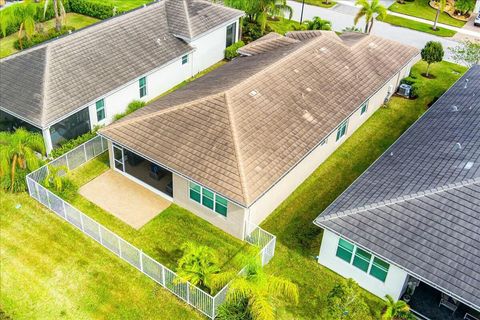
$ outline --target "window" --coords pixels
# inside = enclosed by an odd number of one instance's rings
[[[184,55],[183,57],[182,55],[182,65],[184,65],[188,63],[188,55]]]
[[[345,121],[338,127],[336,141],[340,140],[346,133],[347,129],[347,121]]]
[[[236,22],[232,24],[228,26],[227,25],[226,34],[226,47],[228,47],[235,43],[235,40]]]
[[[367,272],[370,264],[371,254],[357,247],[353,261],[353,265],[366,272]]]
[[[62,142],[75,138],[90,131],[91,127],[89,111],[89,107],[77,112],[67,118],[56,123],[50,127],[50,133],[52,145],[56,147],[62,144]]]
[[[350,263],[353,253],[354,245],[347,241],[342,239],[339,239],[336,255],[338,257],[349,263]]]
[[[105,106],[104,99],[103,99],[96,101],[96,107],[97,121],[101,121],[101,120],[105,119]]]
[[[372,265],[370,271],[370,275],[371,275],[383,282],[384,282],[387,276],[389,268],[390,265],[386,262],[376,257],[374,257]]]
[[[147,90],[146,77],[143,77],[139,79],[139,86],[140,98],[141,98],[147,95]]]
[[[360,115],[363,115],[367,110],[368,106],[368,102],[365,102],[362,106],[360,111]]]
[[[224,216],[227,216],[228,206],[228,201],[224,198],[216,194],[212,191],[197,184],[190,182],[189,187],[189,195],[190,199]]]

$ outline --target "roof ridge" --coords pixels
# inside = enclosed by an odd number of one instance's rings
[[[218,97],[225,93],[223,91],[219,93],[213,94],[180,104],[158,110],[154,112],[150,112],[146,114],[137,116],[138,117],[133,117],[129,119],[125,119],[124,121],[120,121],[116,123],[115,122],[111,124],[104,128],[100,129],[100,131],[106,132],[119,127],[146,119],[154,117],[162,114],[171,112],[188,107],[197,103],[198,102],[204,101],[214,97]]]
[[[192,32],[190,20],[189,14],[187,6],[187,0],[182,0],[182,3],[184,8],[187,25],[189,35],[188,33],[188,35],[191,40],[192,36]]]
[[[43,91],[42,98],[42,106],[41,110],[40,122],[42,126],[42,128],[45,123],[46,115],[49,113],[47,112],[48,106],[48,93],[49,81],[49,77],[50,71],[49,73],[50,47],[46,45],[45,52],[45,62],[43,76],[42,93]]]
[[[345,210],[340,212],[336,213],[329,214],[324,217],[320,216],[315,219],[315,222],[324,221],[334,220],[334,219],[360,213],[370,210],[384,207],[424,197],[463,187],[469,186],[480,182],[480,177],[475,177],[477,178],[468,179],[460,182],[456,182],[444,185],[423,191],[421,191],[404,196],[401,196],[382,201],[377,202],[372,204],[368,204],[352,209]]]
[[[229,96],[227,92],[224,92],[225,102],[226,102],[227,112],[230,123],[230,127],[232,135],[233,144],[234,144],[235,155],[237,159],[237,166],[239,171],[241,188],[242,190],[245,203],[249,203],[250,198],[247,187],[246,181],[245,170],[244,170],[238,138],[238,133],[232,109],[230,105]]]

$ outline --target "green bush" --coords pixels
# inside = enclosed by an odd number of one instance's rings
[[[52,188],[49,188],[52,192],[56,194],[63,199],[71,199],[73,198],[77,195],[79,187],[69,178],[67,177],[62,177],[62,190],[58,191]]]
[[[23,49],[25,49],[29,48],[35,45],[65,34],[71,31],[73,31],[76,29],[73,27],[67,27],[63,26],[59,33],[54,28],[49,30],[49,31],[41,33],[36,33],[28,39],[29,38],[25,37],[22,40]],[[20,46],[20,42],[17,38],[14,43],[14,47],[18,50],[22,49]]]
[[[95,128],[92,132],[88,132],[74,139],[68,140],[62,143],[61,146],[56,148],[51,151],[50,156],[54,158],[56,158],[62,155],[78,146],[95,137],[96,136],[96,132],[99,128]]]
[[[238,56],[240,54],[238,54],[237,50],[245,45],[246,44],[242,41],[238,41],[225,49],[225,57],[227,60],[231,60]]]
[[[114,121],[118,120],[135,111],[145,106],[146,104],[145,102],[138,100],[133,100],[133,101],[129,103],[125,112],[117,114],[114,117]]]
[[[29,172],[27,170],[23,169],[17,168],[15,172],[14,183],[14,187],[13,191],[14,193],[26,191],[27,187],[26,182],[26,176]],[[5,175],[0,175],[0,188],[6,191],[10,190],[11,184],[11,175],[9,174],[3,174]]]
[[[247,43],[251,42],[263,36],[263,32],[262,32],[260,24],[256,23],[247,22],[245,18],[242,27],[242,40],[246,43]]]
[[[69,0],[69,5],[70,11],[76,13],[81,14],[100,19],[106,19],[111,17],[117,14],[121,13],[121,11],[115,8],[114,2],[108,1],[86,0]]]

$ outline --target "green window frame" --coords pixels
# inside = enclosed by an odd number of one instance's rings
[[[218,195],[215,195],[215,212],[216,212],[224,216],[227,216],[228,206],[228,201],[224,198]]]
[[[190,182],[189,185],[189,197],[196,202],[201,203],[201,186],[198,185],[192,182]]]
[[[188,63],[188,54],[183,56],[182,57],[182,65],[184,65]]]
[[[361,270],[365,272],[368,272],[372,255],[368,252],[364,250],[357,247],[355,253],[354,258],[352,264]]]
[[[106,118],[105,111],[105,106],[104,99],[101,99],[96,102],[96,109],[97,121],[101,121]]]
[[[147,95],[147,86],[146,77],[143,77],[139,79],[139,92],[140,98],[141,98]]]
[[[381,281],[385,282],[389,270],[390,264],[376,257],[374,257],[370,270],[369,274]]]
[[[350,263],[353,255],[354,245],[347,241],[341,238],[340,237],[338,244],[336,254],[336,256],[349,263]]]
[[[360,111],[360,115],[362,115],[367,112],[368,108],[368,102],[365,102],[362,106]]]
[[[336,141],[340,140],[340,139],[346,134],[347,130],[348,121],[344,121],[338,128],[337,132]]]

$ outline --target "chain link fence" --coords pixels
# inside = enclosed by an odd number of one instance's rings
[[[107,140],[100,136],[99,135],[26,176],[30,196],[41,203],[63,219],[106,248],[163,287],[213,320],[216,316],[218,308],[226,299],[228,290],[228,285],[222,288],[217,294],[213,296],[192,284],[184,281],[174,272],[155,260],[127,241],[89,217],[43,186],[42,183],[48,175],[49,166],[66,166],[70,171],[108,150]],[[259,253],[263,266],[268,263],[274,254],[276,237],[255,225],[247,223],[245,241],[262,249]]]

